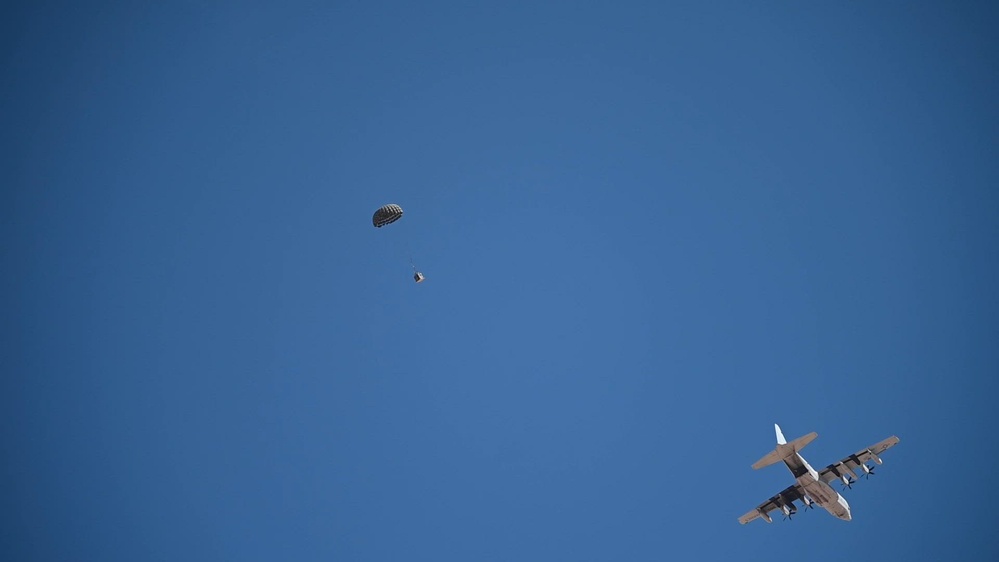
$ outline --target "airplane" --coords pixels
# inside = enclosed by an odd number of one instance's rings
[[[818,471],[812,468],[798,452],[818,436],[813,432],[787,443],[779,426],[775,424],[777,447],[751,466],[754,470],[783,461],[796,479],[796,483],[782,491],[738,519],[742,525],[759,518],[771,523],[770,511],[780,510],[788,520],[798,511],[793,501],[800,500],[806,508],[813,508],[817,504],[839,519],[849,522],[852,518],[849,505],[845,499],[828,484],[838,479],[847,488],[851,488],[858,476],[856,471],[860,468],[865,478],[873,475],[874,467],[866,465],[872,460],[879,465],[883,463],[878,455],[899,442],[899,437],[893,436],[847,457]]]

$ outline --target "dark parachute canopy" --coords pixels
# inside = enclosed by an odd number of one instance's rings
[[[372,219],[373,225],[378,228],[394,222],[400,219],[403,214],[403,210],[399,205],[393,204],[387,204],[376,210]]]

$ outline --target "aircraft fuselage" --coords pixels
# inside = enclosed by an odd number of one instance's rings
[[[818,473],[796,452],[782,460],[810,500],[814,502],[834,516],[842,520],[848,521],[852,518],[848,502],[836,491],[825,482],[819,479]]]

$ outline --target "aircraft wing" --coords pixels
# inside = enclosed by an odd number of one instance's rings
[[[882,464],[879,455],[899,442],[899,437],[892,436],[876,444],[855,453],[819,471],[819,478],[826,483],[836,480],[840,480],[844,477],[852,481],[856,480],[858,474],[862,475],[871,470],[866,463],[872,460],[878,464]],[[859,474],[856,469],[860,469]]]
[[[802,498],[803,494],[799,485],[794,484],[761,504],[755,509],[738,518],[741,524],[745,524],[756,519],[761,517],[768,522],[771,522],[771,518],[768,514],[772,511],[777,510],[784,513],[783,509],[786,507],[791,515],[798,511],[792,502]]]

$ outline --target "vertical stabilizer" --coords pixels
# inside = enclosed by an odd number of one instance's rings
[[[786,444],[786,441],[779,426],[780,425],[775,424],[775,427],[777,442],[780,445]]]

